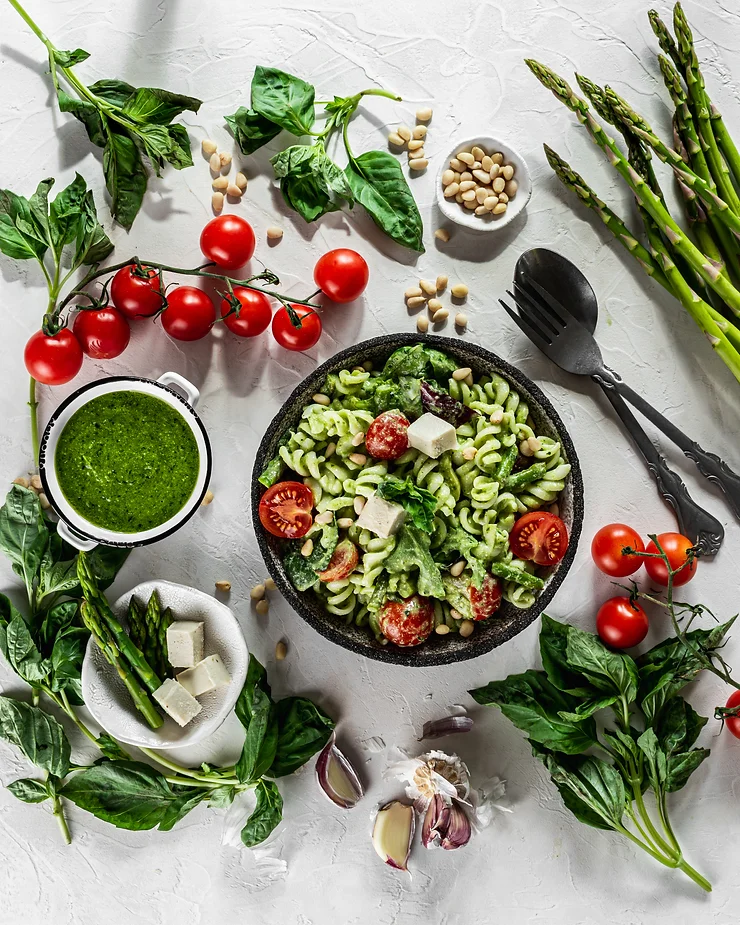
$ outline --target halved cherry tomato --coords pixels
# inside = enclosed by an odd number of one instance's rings
[[[673,577],[673,586],[676,587],[688,583],[694,576],[696,569],[696,560],[692,560],[690,564],[683,567],[688,560],[688,553],[694,544],[686,537],[678,533],[660,533],[657,538],[668,559],[672,570],[681,569]],[[646,570],[651,579],[658,584],[665,587],[668,585],[668,571],[662,558],[646,557],[644,561]],[[651,539],[646,548],[647,553],[658,553],[658,548]]]
[[[111,299],[115,307],[129,319],[136,319],[154,316],[162,307],[163,301],[160,292],[160,278],[157,270],[145,266],[141,268],[147,273],[146,277],[138,276],[134,264],[122,268],[115,274],[111,286]]]
[[[300,481],[282,481],[270,487],[261,498],[259,506],[259,515],[262,525],[274,536],[291,539],[301,538],[309,531],[313,522],[311,514],[314,503],[313,495],[311,489]]]
[[[350,575],[357,565],[359,560],[359,554],[357,548],[351,540],[345,539],[337,545],[330,561],[326,569],[317,573],[321,582],[328,582],[337,581],[345,578]]]
[[[232,313],[232,306],[225,297],[221,304],[221,314],[224,319],[224,323],[231,332],[241,337],[254,337],[265,331],[270,324],[272,312],[269,300],[263,293],[243,287],[235,286],[232,293],[240,303],[239,313]]]
[[[500,607],[502,596],[501,584],[499,580],[487,572],[480,590],[471,585],[469,590],[473,619],[477,621],[486,619],[493,615]]]
[[[209,260],[214,261],[222,270],[236,270],[248,262],[253,255],[255,248],[255,236],[251,225],[241,217],[230,213],[213,218],[203,229],[200,239],[200,246],[203,253]]]
[[[400,457],[408,450],[409,446],[407,432],[410,425],[408,420],[399,410],[391,410],[381,413],[370,425],[365,436],[365,444],[368,454],[377,459],[393,460]]]
[[[210,331],[215,319],[215,306],[210,297],[200,289],[188,286],[177,286],[167,296],[167,306],[161,316],[162,325],[167,334],[176,340],[193,341],[205,337]]]
[[[568,535],[566,526],[560,518],[548,512],[535,511],[525,514],[516,521],[510,534],[510,546],[513,553],[517,558],[534,561],[539,566],[552,566],[561,561],[568,547]]]
[[[620,649],[630,648],[639,644],[646,637],[649,627],[648,618],[642,607],[628,598],[619,596],[607,600],[598,611],[596,619],[596,626],[599,637],[608,645]]]
[[[110,359],[119,356],[127,348],[130,338],[129,323],[121,312],[111,306],[97,309],[83,309],[76,316],[73,327],[74,333],[80,343],[84,353],[95,359]]]
[[[32,335],[25,347],[24,360],[28,373],[40,383],[54,386],[64,384],[72,380],[79,372],[83,362],[83,353],[79,342],[73,332],[64,327],[51,337],[41,330]]]
[[[280,307],[273,317],[272,324],[272,333],[276,341],[284,348],[295,351],[304,351],[309,349],[317,343],[321,335],[322,329],[321,319],[314,309],[304,305],[292,304],[292,308],[296,313],[301,322],[301,327],[295,327],[291,321],[285,306]]]
[[[624,577],[634,573],[642,566],[644,560],[639,555],[623,555],[622,550],[626,547],[630,547],[639,552],[643,552],[645,548],[640,535],[632,528],[624,524],[614,523],[602,527],[594,536],[591,547],[592,558],[597,567],[606,574],[613,577]]]
[[[331,300],[338,303],[345,303],[350,302],[358,298],[366,288],[369,277],[368,265],[362,256],[355,251],[345,248],[339,248],[328,252],[319,259],[314,270],[314,281]]]
[[[724,721],[727,728],[730,733],[740,740],[740,714],[726,717]],[[735,690],[730,696],[726,704],[726,708],[733,708],[740,707],[740,690]]]
[[[419,595],[414,595],[399,602],[395,601],[386,601],[379,612],[378,620],[381,631],[388,640],[402,647],[415,646],[425,641],[431,633],[434,625],[434,608],[430,599]]]

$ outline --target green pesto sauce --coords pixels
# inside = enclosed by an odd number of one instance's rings
[[[66,424],[59,438],[55,455],[56,472],[62,492],[73,509],[91,523],[108,530],[124,533],[140,533],[163,524],[182,509],[194,491],[199,471],[199,450],[191,430],[181,415],[165,401],[137,391],[116,391],[94,398],[78,410]]]

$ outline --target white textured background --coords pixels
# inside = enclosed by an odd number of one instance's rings
[[[253,453],[266,424],[301,377],[338,349],[373,334],[411,329],[401,292],[418,278],[445,273],[470,285],[470,337],[524,367],[556,402],[578,446],[587,486],[585,543],[550,611],[591,630],[596,607],[609,593],[608,581],[591,567],[587,540],[603,522],[625,519],[643,532],[673,529],[673,520],[595,389],[556,371],[526,343],[497,305],[521,251],[538,244],[558,249],[582,266],[599,294],[602,311],[598,332],[608,362],[690,433],[740,468],[737,440],[740,390],[680,307],[645,277],[552,177],[541,150],[545,139],[578,167],[603,196],[629,207],[625,193],[571,115],[533,79],[521,60],[532,54],[568,75],[575,69],[618,88],[664,132],[670,123],[643,0],[504,0],[466,4],[377,0],[330,2],[279,0],[271,4],[81,0],[29,1],[29,10],[60,48],[84,46],[93,56],[77,70],[88,83],[105,76],[186,92],[205,100],[199,115],[186,117],[194,144],[207,135],[232,147],[221,117],[246,101],[254,64],[275,64],[315,82],[319,99],[382,84],[409,102],[371,101],[351,127],[355,150],[384,146],[385,123],[410,122],[419,103],[435,106],[428,138],[429,171],[412,182],[427,228],[428,253],[416,259],[380,237],[366,217],[333,215],[310,227],[286,214],[267,163],[276,143],[244,162],[251,186],[238,212],[253,222],[259,239],[257,258],[276,271],[294,294],[310,292],[312,264],[328,248],[347,244],[363,252],[371,266],[371,282],[361,303],[324,312],[325,337],[308,356],[285,353],[265,336],[249,344],[215,336],[194,345],[177,345],[148,323],[138,324],[127,354],[107,364],[87,362],[78,382],[42,395],[42,419],[73,387],[106,374],[181,372],[203,389],[201,412],[215,444],[214,504],[178,535],[130,558],[113,592],[157,576],[211,590],[215,579],[232,579],[231,601],[253,650],[267,665],[275,691],[311,694],[340,720],[340,735],[369,788],[367,798],[351,814],[337,810],[317,791],[311,768],[282,784],[286,821],[269,853],[288,862],[287,873],[270,876],[270,863],[222,843],[224,812],[199,807],[170,834],[121,832],[71,807],[72,847],[63,847],[47,808],[24,805],[0,790],[0,923],[88,925],[248,923],[252,925],[386,925],[488,923],[736,923],[740,889],[731,847],[737,840],[740,745],[711,722],[701,738],[714,754],[671,803],[675,827],[689,860],[716,884],[711,898],[616,837],[578,824],[565,810],[521,734],[495,710],[479,711],[475,732],[455,743],[476,777],[496,773],[508,779],[513,811],[458,853],[414,851],[412,880],[381,865],[367,835],[372,808],[398,792],[380,779],[385,757],[362,748],[368,736],[411,747],[423,721],[468,698],[465,690],[535,663],[538,627],[533,626],[503,649],[466,664],[415,672],[363,660],[322,640],[277,599],[265,620],[250,610],[247,591],[264,573],[249,522],[248,495]],[[8,6],[0,6],[0,184],[29,196],[39,179],[53,174],[61,188],[79,169],[103,202],[100,151],[92,151],[81,124],[51,108],[43,48]],[[433,240],[435,152],[476,131],[502,136],[520,150],[531,164],[536,190],[525,216],[504,232],[477,239],[458,233],[446,247]],[[41,319],[46,296],[36,267],[0,259],[2,359],[0,366],[0,474],[7,480],[28,469],[30,457],[22,347]],[[199,262],[198,233],[210,214],[209,168],[198,156],[194,168],[154,181],[131,234],[113,228],[117,261],[132,253],[185,266]],[[713,95],[739,133],[740,17],[730,0],[686,4]],[[726,547],[692,584],[686,597],[704,600],[723,616],[735,611],[740,530],[718,498],[681,463],[696,499],[706,502],[727,526]],[[705,714],[727,696],[717,679],[705,676],[689,695]],[[236,729],[227,723],[207,753],[235,757]],[[4,784],[29,770],[2,744],[0,772]],[[271,252],[263,231],[278,220],[286,238]],[[283,635],[290,642],[290,658],[276,666],[273,645]],[[649,642],[666,634],[666,619],[656,613]],[[0,665],[2,689],[14,691],[12,675]],[[15,586],[3,561],[0,588]],[[740,651],[737,638],[727,649],[730,659]]]

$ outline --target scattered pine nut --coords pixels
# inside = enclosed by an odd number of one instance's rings
[[[432,108],[426,107],[416,111],[416,118],[418,122],[428,122],[431,120],[433,112]]]
[[[538,452],[541,450],[542,446],[540,439],[536,437],[530,437],[528,440],[528,445],[533,454]]]
[[[314,519],[315,524],[325,525],[331,523],[334,519],[334,515],[332,511],[327,511],[317,515]]]
[[[367,462],[367,456],[363,454],[357,453],[353,453],[348,456],[348,459],[354,463],[359,466],[364,466]]]
[[[422,296],[422,289],[417,286],[413,286],[406,289],[404,293],[404,298],[408,300],[408,299],[415,298]]]
[[[459,283],[453,286],[450,291],[453,298],[458,299],[464,299],[468,297],[469,289],[467,285]]]
[[[416,325],[417,329],[420,333],[427,333],[429,326],[429,320],[427,316],[423,315],[419,315],[416,321]]]
[[[344,518],[339,518],[337,521],[337,526],[341,529],[348,529],[354,524],[354,520],[348,516]]]
[[[365,433],[360,431],[356,434],[352,438],[351,442],[353,446],[358,447],[362,445],[365,439]]]
[[[426,300],[422,295],[417,297],[412,297],[407,299],[407,306],[412,309],[419,308],[425,304]]]
[[[276,644],[275,651],[275,656],[276,660],[281,661],[285,659],[287,654],[287,646],[285,642],[281,640]]]
[[[421,139],[414,138],[408,142],[408,150],[411,152],[421,150],[424,146],[424,141]]]
[[[499,424],[503,422],[504,417],[504,413],[502,409],[495,409],[490,416],[490,422],[494,424]]]
[[[366,504],[366,500],[363,496],[359,495],[355,497],[353,503],[353,507],[357,515],[361,514]]]
[[[428,130],[425,125],[416,125],[412,132],[413,139],[422,139],[426,137]]]
[[[500,215],[507,210],[497,206],[506,206],[518,187],[513,177],[515,169],[514,165],[505,163],[502,152],[487,153],[480,145],[473,145],[469,151],[461,150],[450,161],[449,169],[444,171],[442,181],[444,197],[450,199],[454,196],[457,202],[466,209],[474,212],[480,218]],[[468,169],[459,170],[461,180],[455,181],[454,176],[460,165]],[[458,182],[458,190],[453,194],[454,182]],[[506,187],[509,183],[513,184],[511,194]],[[500,194],[504,194],[504,199],[498,199]],[[453,178],[450,183],[450,170]],[[469,193],[474,189],[474,196]]]
[[[250,592],[250,598],[255,601],[261,600],[265,596],[266,584],[258,584],[253,587]]]
[[[248,181],[246,175],[242,172],[237,172],[234,183],[243,191],[247,189]]]
[[[474,628],[474,621],[467,619],[462,622],[459,630],[459,634],[466,638],[473,634]]]
[[[221,161],[219,156],[217,152],[214,152],[211,156],[209,160],[209,164],[211,171],[215,173],[219,173],[221,169]]]
[[[454,608],[451,608],[450,613],[451,617],[456,620],[460,621],[464,619],[463,615],[458,611]]]
[[[332,443],[334,442],[328,444],[324,452],[325,459],[329,459],[336,451],[336,443]]]
[[[215,582],[215,587],[218,591],[226,593],[230,591],[232,586],[230,581],[226,580],[219,580]]]
[[[268,614],[270,605],[268,600],[264,597],[262,600],[258,601],[255,607],[256,612],[261,616],[265,616]]]
[[[28,479],[24,477],[18,477],[14,479],[12,484],[18,485],[24,488],[29,488],[30,483]]]
[[[219,154],[220,166],[222,168],[229,168],[232,162],[232,155],[226,152],[222,152]]]
[[[388,136],[389,145],[396,147],[403,147],[406,143],[403,137],[397,132],[391,132]]]
[[[430,296],[436,295],[437,289],[435,283],[428,280],[423,279],[419,281],[419,288],[425,293]]]
[[[227,177],[223,176],[219,176],[214,178],[212,184],[213,189],[222,191],[226,190],[230,186],[229,181]]]
[[[276,585],[274,581],[270,576],[265,580],[264,585],[266,589],[272,591],[276,590]]]
[[[533,452],[530,446],[528,440],[524,440],[520,442],[519,449],[522,456],[529,457],[533,456]]]
[[[450,633],[450,628],[446,624],[442,623],[435,627],[435,632],[440,635],[446,635]]]
[[[473,446],[469,446],[464,448],[462,452],[463,458],[469,461],[474,459],[477,454],[477,449]]]
[[[243,191],[237,185],[233,183],[229,183],[227,187],[226,194],[230,197],[239,199],[243,196]]]
[[[465,329],[468,324],[468,319],[466,314],[462,312],[458,312],[455,317],[455,325],[460,328]]]
[[[472,371],[470,368],[466,367],[455,369],[452,374],[452,378],[457,381],[462,381],[470,375]]]
[[[217,212],[221,212],[223,210],[224,200],[224,194],[219,191],[213,193],[212,198],[212,205],[213,211]]]
[[[449,310],[445,308],[441,308],[434,312],[432,320],[435,324],[443,323],[449,316]]]
[[[30,484],[31,488],[38,492],[42,490],[43,486],[39,474],[33,474],[30,480]]]
[[[465,560],[461,559],[455,563],[450,567],[450,574],[454,577],[459,577],[462,573],[464,569],[466,564]]]
[[[50,501],[43,491],[39,493],[39,502],[42,509],[47,510],[51,507]]]
[[[434,298],[429,300],[427,304],[428,309],[433,313],[442,308],[443,306],[442,302],[438,299]]]
[[[313,552],[314,545],[313,540],[309,537],[302,546],[300,551],[302,556],[307,557]]]
[[[403,124],[398,126],[396,133],[404,142],[408,142],[411,138],[411,131],[407,125]]]
[[[428,160],[425,158],[415,158],[409,160],[409,166],[411,170],[416,171],[421,171],[425,170],[428,166]]]
[[[266,236],[269,241],[278,241],[282,239],[284,233],[282,229],[276,226],[269,226],[266,231]]]
[[[435,283],[437,292],[441,292],[446,288],[448,283],[448,279],[447,275],[442,274],[437,276]]]
[[[201,145],[203,154],[208,157],[209,157],[217,151],[217,143],[209,139],[203,139]]]
[[[315,393],[312,397],[313,402],[320,405],[325,406],[329,406],[331,403],[331,399],[326,395],[322,393]]]
[[[434,231],[434,237],[445,243],[449,242],[450,238],[450,233],[448,229],[440,228]]]
[[[474,383],[472,372],[471,372],[468,377],[464,380],[465,384],[472,388],[472,387]]]
[[[201,502],[201,506],[207,506],[211,504],[215,497],[213,492],[209,488],[206,492]]]

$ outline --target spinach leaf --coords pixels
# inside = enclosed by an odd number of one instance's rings
[[[397,380],[405,376],[422,379],[445,381],[450,377],[457,367],[457,363],[445,353],[423,344],[417,344],[398,348],[388,357],[381,374],[381,378]]]
[[[621,821],[627,806],[627,798],[622,777],[613,766],[596,757],[554,755],[548,751],[533,747],[534,754],[542,760],[562,795],[567,806],[580,821],[598,828],[611,829],[621,827]]]
[[[55,638],[50,658],[52,673],[52,679],[50,687],[53,691],[66,690],[70,681],[79,681],[81,677],[81,670],[89,634],[88,630],[82,627],[69,627]]]
[[[388,476],[377,487],[376,494],[383,499],[401,504],[410,517],[414,525],[427,533],[431,533],[434,528],[434,517],[437,507],[437,498],[432,492],[420,487],[409,477],[405,479],[400,479],[394,476]]]
[[[423,223],[416,203],[398,162],[389,152],[370,151],[350,159],[345,171],[354,199],[364,207],[378,227],[401,245],[423,253]]]
[[[418,570],[418,579],[417,586],[420,595],[445,599],[445,589],[440,572],[429,551],[429,536],[411,524],[404,524],[399,532],[395,547],[384,563],[385,570],[391,574],[400,574]]]
[[[12,563],[14,572],[23,580],[30,598],[31,599],[49,537],[48,531],[38,497],[33,491],[14,484],[7,496],[4,504],[0,509],[0,547]]]
[[[239,107],[233,115],[224,117],[232,132],[242,153],[247,156],[265,145],[280,133],[281,127],[265,118],[253,109]]]
[[[335,722],[313,702],[303,697],[288,697],[275,704],[275,715],[278,731],[276,752],[269,770],[265,772],[267,776],[276,778],[292,773],[304,764],[326,744],[335,726]]]
[[[7,789],[19,800],[26,803],[40,803],[50,798],[51,794],[46,782],[28,778],[15,780],[7,785]]]
[[[246,847],[253,847],[265,841],[282,819],[283,800],[275,783],[263,779],[257,784],[256,791],[257,802],[254,810],[241,831],[241,840]]]
[[[529,670],[521,674],[512,675],[503,680],[490,682],[484,687],[469,691],[476,702],[485,705],[498,705],[506,717],[529,736],[530,740],[555,751],[567,754],[578,754],[597,743],[596,728],[593,718],[587,717],[580,721],[565,720],[561,717],[560,712],[573,713],[577,704],[574,698],[560,691],[551,684],[544,672]]]
[[[236,767],[237,776],[241,782],[251,782],[260,778],[271,764],[275,755],[278,734],[274,706],[264,667],[250,654],[247,675],[235,707],[236,714],[246,731],[245,742]]]
[[[19,676],[33,686],[47,679],[52,669],[50,661],[43,658],[31,635],[23,617],[17,615],[8,625],[5,631],[6,635],[5,643],[8,661]]]
[[[149,766],[140,762],[119,760],[114,762],[104,762],[86,769],[72,776],[60,790],[61,794],[75,804],[100,819],[120,828],[132,830],[147,830],[158,826],[163,830],[168,830],[207,794],[199,791],[194,798],[192,791],[172,787],[164,776]]]
[[[69,772],[70,752],[70,745],[63,728],[56,719],[39,708],[4,696],[0,696],[0,737],[17,747],[30,761],[49,773],[58,777],[63,777]]]
[[[38,630],[38,639],[41,646],[44,651],[53,646],[55,639],[72,624],[77,614],[78,606],[78,600],[66,600],[57,604],[48,611],[44,617]]]
[[[593,687],[600,691],[611,694],[616,693],[630,703],[636,698],[638,686],[638,670],[634,661],[630,656],[612,651],[606,647],[596,635],[583,631],[569,624],[567,630],[566,657],[568,665],[582,673]]]
[[[315,117],[314,110],[315,91],[313,86],[299,78],[275,68],[256,66],[251,85],[251,105],[253,110],[270,122],[298,136],[308,134],[312,129]]]

